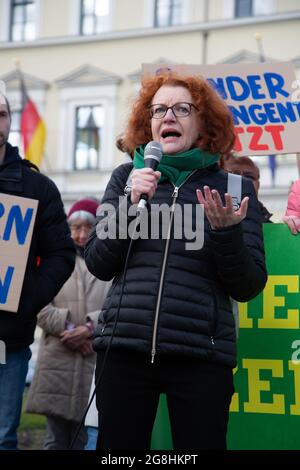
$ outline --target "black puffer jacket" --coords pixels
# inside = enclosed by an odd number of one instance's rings
[[[24,347],[32,343],[36,321],[37,313],[54,298],[73,270],[75,263],[75,247],[70,235],[70,231],[66,219],[60,195],[54,183],[47,177],[32,169],[19,157],[17,148],[7,144],[4,162],[0,167],[0,192],[11,195],[35,199],[39,201],[38,207],[29,254],[19,306],[17,314],[0,310],[0,339],[5,342],[7,349]],[[38,257],[41,262],[37,268]]]
[[[205,360],[232,366],[236,364],[235,326],[229,296],[239,301],[247,301],[254,297],[264,288],[267,277],[265,265],[262,233],[258,205],[253,185],[248,179],[243,179],[242,192],[250,197],[247,217],[241,224],[218,231],[212,231],[206,218],[204,225],[205,231],[203,248],[195,251],[185,249],[186,240],[171,238],[165,260],[165,271],[162,275],[167,239],[138,239],[134,243],[129,262],[119,319],[112,345],[113,348],[123,348],[155,354],[168,354],[196,356]],[[89,269],[95,276],[103,280],[115,278],[102,310],[94,344],[96,351],[105,348],[111,334],[118,304],[123,270],[129,239],[100,239],[94,231],[86,247],[86,262]],[[195,210],[197,204],[196,189],[207,185],[223,194],[227,191],[227,174],[215,165],[195,171],[178,190],[177,204],[192,204]],[[123,195],[126,181],[132,167],[130,163],[118,167],[113,173],[104,196],[102,208],[107,202],[117,208],[116,218],[118,225],[120,215],[127,198],[119,205],[119,196]],[[160,183],[150,204],[172,204],[173,185],[169,182]],[[108,229],[107,221],[102,227],[98,223],[98,236]],[[133,217],[128,217],[126,223],[131,223]],[[109,215],[110,225],[114,216]],[[195,229],[195,213],[192,224]]]

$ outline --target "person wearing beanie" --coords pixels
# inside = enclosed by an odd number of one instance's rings
[[[47,419],[46,435],[44,445],[44,450],[65,450],[69,448],[87,404],[94,370],[95,358],[91,342],[101,308],[110,284],[97,279],[87,270],[83,257],[83,251],[93,225],[96,219],[96,214],[99,203],[93,199],[86,198],[75,202],[69,210],[67,217],[73,240],[76,246],[77,252],[75,268],[71,276],[59,293],[38,315],[38,324],[43,331],[40,343],[36,370],[29,391],[26,407],[26,411],[46,415]],[[74,450],[83,450],[87,440],[86,429],[82,428],[76,441],[73,446]]]
[[[99,205],[99,204],[96,199],[89,198],[85,198],[78,201],[73,204],[69,210],[68,214],[68,218],[69,220],[72,215],[74,219],[74,213],[83,212],[87,213],[88,214],[84,214],[90,219],[90,215],[94,222],[96,217],[97,209]]]
[[[67,217],[68,222],[71,229],[71,234],[76,246],[78,254],[83,257],[84,252],[84,248],[89,234],[94,223],[96,218],[96,214],[99,204],[96,200],[85,198],[87,199],[82,199],[74,203],[69,210]]]

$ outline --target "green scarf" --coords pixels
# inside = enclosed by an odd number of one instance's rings
[[[212,154],[203,151],[198,148],[193,148],[188,151],[176,154],[177,155],[163,155],[163,156],[158,166],[157,170],[161,172],[161,177],[159,182],[162,182],[166,180],[170,180],[178,188],[195,169],[205,168],[215,163],[219,160],[219,154]],[[135,149],[133,163],[135,169],[139,169],[144,168],[144,153],[145,145],[143,145]]]

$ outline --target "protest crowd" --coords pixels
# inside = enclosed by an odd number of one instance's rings
[[[240,114],[246,123],[253,118],[256,126],[261,124],[254,104],[247,108],[227,106],[219,90],[201,76],[164,69],[155,75],[143,77],[140,91],[134,102],[122,134],[115,143],[129,160],[113,170],[103,196],[91,194],[66,207],[57,186],[30,159],[26,159],[10,141],[12,118],[10,103],[4,93],[0,93],[0,194],[1,244],[7,243],[6,259],[1,247],[0,293],[0,340],[5,346],[5,360],[0,362],[0,451],[19,449],[18,432],[22,412],[44,415],[47,419],[42,450],[146,450],[151,448],[152,433],[161,395],[166,395],[173,449],[224,450],[228,448],[227,435],[230,406],[235,393],[234,374],[237,363],[241,322],[246,318],[240,311],[241,305],[254,299],[265,290],[268,278],[263,229],[273,229],[272,207],[265,207],[260,197],[260,170],[251,156],[240,155],[243,130],[238,132],[238,142],[234,127]],[[300,180],[296,175],[287,199],[281,227],[296,238],[300,231]],[[264,105],[264,115],[275,122],[279,115],[294,121],[296,109],[278,102],[275,112],[271,106]],[[33,376],[27,389],[26,382],[36,327],[40,332],[37,357]],[[282,84],[270,73],[263,76],[273,98],[286,93]],[[263,96],[254,78],[250,75],[243,88],[257,99]],[[282,149],[283,141],[280,129],[268,131],[276,148]],[[91,407],[86,416],[86,408],[91,398]],[[22,399],[26,388],[26,403]]]

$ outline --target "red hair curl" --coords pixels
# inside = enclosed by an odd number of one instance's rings
[[[190,92],[194,104],[198,109],[198,114],[200,119],[199,138],[196,143],[196,146],[205,151],[227,155],[232,151],[235,139],[234,127],[232,116],[226,104],[223,100],[212,87],[204,78],[197,76],[185,76],[169,71],[152,77],[147,77],[143,79],[141,88],[137,99],[134,104],[123,139],[123,144],[127,151],[132,155],[136,147],[147,143],[152,140],[151,121],[149,110],[153,97],[159,88],[165,85],[174,87],[178,86],[186,88]]]

